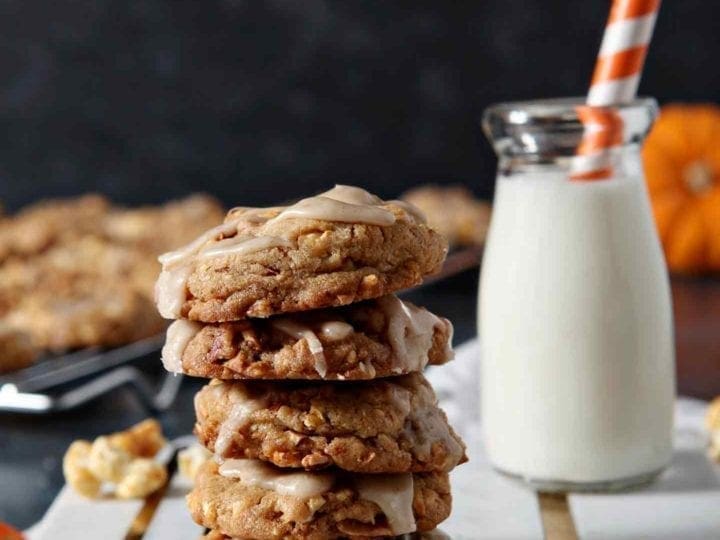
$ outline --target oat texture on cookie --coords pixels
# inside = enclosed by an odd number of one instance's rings
[[[284,207],[231,209],[224,222],[182,248],[160,256],[162,271],[154,290],[160,315],[171,320],[161,358],[168,371],[211,379],[195,396],[196,434],[204,450],[192,449],[183,455],[183,467],[195,482],[187,501],[193,520],[211,531],[208,538],[379,538],[432,530],[450,514],[451,500],[448,472],[467,459],[464,443],[449,425],[430,384],[421,373],[428,364],[440,365],[452,359],[452,323],[394,294],[422,282],[424,277],[440,271],[448,246],[416,207],[404,201],[384,201],[358,187],[339,185],[328,191]]]

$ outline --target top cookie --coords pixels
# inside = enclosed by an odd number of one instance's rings
[[[441,236],[427,226],[422,215],[412,206],[399,201],[384,202],[362,189],[348,186],[337,186],[328,192],[303,200],[292,206],[260,209],[236,208],[229,212],[223,225],[212,229],[184,248],[161,256],[163,269],[156,285],[156,298],[160,314],[169,319],[185,318],[206,322],[221,322],[342,305],[380,296],[421,283],[424,276],[440,271],[448,246]]]

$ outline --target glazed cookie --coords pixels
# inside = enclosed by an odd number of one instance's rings
[[[466,460],[464,444],[448,424],[445,414],[437,405],[437,399],[430,385],[421,373],[358,383],[254,383],[248,386],[242,383],[213,381],[197,394],[195,400],[197,420],[195,431],[200,441],[211,451],[223,458],[258,458],[281,467],[317,469],[333,466],[349,471],[367,473],[387,473],[448,471]]]
[[[403,535],[399,537],[405,540],[450,540],[452,538],[438,529],[427,531],[420,533],[415,533],[408,535]],[[231,537],[224,534],[218,531],[210,531],[200,538],[200,540],[248,540],[247,538]],[[372,539],[369,537],[361,537],[365,540],[380,540],[376,537]],[[379,537],[383,539],[387,537]]]
[[[451,498],[447,473],[430,473],[386,475],[349,475],[341,473],[313,473],[282,470],[255,460],[227,460],[221,466],[211,460],[199,471],[194,488],[187,499],[193,519],[201,525],[228,536],[261,540],[278,538],[318,540],[391,536],[417,531],[430,531],[450,514]]]
[[[170,371],[208,378],[229,379],[303,379],[352,380],[369,379],[420,371],[428,364],[442,364],[452,358],[452,324],[447,320],[390,295],[381,298],[347,306],[272,317],[268,319],[247,319],[243,321],[202,325],[193,321],[177,320],[169,328],[162,356],[165,367]]]
[[[361,189],[347,186],[337,186],[331,190],[318,196],[305,199],[290,207],[258,209],[236,208],[229,212],[223,225],[210,230],[188,246],[160,257],[163,268],[156,287],[157,308],[164,317],[174,319],[183,318],[206,322],[221,322],[342,305],[380,296],[421,283],[422,277],[440,271],[447,249],[445,240],[425,224],[423,216],[411,205],[398,201],[385,202]]]

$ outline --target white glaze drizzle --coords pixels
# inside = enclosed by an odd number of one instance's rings
[[[187,299],[186,283],[191,271],[190,266],[176,266],[162,270],[155,285],[155,299],[158,310],[162,317],[169,319],[176,319],[180,318],[183,305]]]
[[[256,207],[242,207],[238,206],[231,209],[228,214],[230,220],[240,220],[251,223],[257,224],[261,224],[266,222],[286,208],[287,207],[266,207],[262,208]]]
[[[233,382],[230,391],[230,401],[232,404],[227,416],[220,425],[214,447],[216,455],[224,457],[230,448],[234,439],[240,430],[247,425],[250,415],[256,411],[261,409],[267,406],[267,401],[264,397],[251,398],[244,384],[237,382]]]
[[[238,236],[222,240],[199,251],[199,258],[209,258],[228,255],[244,255],[255,252],[274,247],[292,247],[292,243],[284,238],[272,236]]]
[[[431,455],[433,443],[442,442],[447,450],[447,461],[454,461],[460,458],[463,452],[462,446],[458,442],[451,434],[447,422],[440,416],[438,407],[426,407],[414,411],[409,418],[410,422],[405,432],[411,444],[413,454],[426,457]]]
[[[395,215],[381,207],[359,205],[342,202],[323,196],[318,196],[302,200],[290,207],[273,219],[279,221],[292,218],[317,219],[327,221],[354,223],[363,223],[382,226],[392,225],[395,221]]]
[[[398,411],[402,417],[406,417],[410,414],[412,409],[411,398],[411,390],[397,383],[393,383],[393,379],[389,379],[390,387],[390,399],[394,409]]]
[[[258,460],[246,459],[231,459],[223,462],[219,469],[219,474],[226,477],[236,478],[246,485],[273,491],[282,495],[287,495],[304,499],[320,495],[330,490],[335,480],[334,475],[330,473],[320,473],[294,472],[278,468]]]
[[[448,333],[448,337],[444,347],[443,354],[443,358],[445,362],[452,360],[455,356],[455,352],[453,348],[454,331],[454,327],[452,323],[449,319],[444,318],[440,318],[441,320],[446,326]]]
[[[393,369],[398,373],[403,372],[420,371],[427,365],[429,352],[431,345],[435,326],[450,324],[449,322],[434,315],[427,310],[402,301],[394,295],[389,295],[379,299],[377,303],[386,315],[388,322],[388,339],[396,357],[397,361]],[[452,348],[447,348],[446,355],[452,355]]]
[[[382,226],[392,225],[396,220],[395,215],[390,211],[380,206],[384,201],[362,189],[350,186],[337,185],[332,189],[317,196],[304,199],[284,210],[271,221],[279,221],[292,218],[300,218],[353,223],[363,223]]]
[[[191,258],[198,253],[203,246],[210,240],[220,238],[237,233],[237,222],[231,221],[219,225],[207,231],[202,234],[192,242],[174,251],[168,252],[163,254],[158,257],[158,261],[162,264],[163,268],[167,268],[185,263]]]
[[[330,341],[339,341],[349,336],[355,329],[348,323],[340,321],[328,321],[321,324],[320,329],[321,335]]]
[[[319,375],[324,378],[327,372],[327,365],[322,344],[313,330],[309,327],[287,317],[276,317],[271,320],[271,325],[278,330],[299,340],[305,339],[314,358],[314,367]]]
[[[362,205],[382,205],[383,203],[382,199],[361,188],[354,186],[338,184],[331,189],[321,194],[323,196],[339,201],[351,204]]]
[[[371,379],[375,377],[376,373],[376,369],[375,368],[370,361],[366,361],[364,362],[360,362],[358,365],[361,371],[367,373],[369,379],[370,378]]]
[[[155,296],[158,309],[163,317],[175,320],[181,316],[182,307],[187,298],[187,280],[192,270],[190,263],[193,257],[209,258],[232,254],[242,255],[275,247],[291,247],[292,243],[282,237],[268,236],[232,236],[228,238],[223,238],[237,233],[237,221],[233,220],[222,224],[207,231],[191,243],[177,250],[163,254],[158,259],[163,267],[155,287]],[[216,241],[209,244],[212,240]]]
[[[446,449],[448,463],[442,465],[445,466],[460,459],[463,453],[462,445],[452,436],[448,423],[437,406],[437,399],[431,388],[425,385],[421,385],[415,388],[416,398],[421,405],[411,411],[404,432],[411,444],[413,454],[418,456],[427,457],[431,455],[433,443],[442,442]]]
[[[162,363],[167,371],[174,373],[182,373],[182,356],[188,344],[197,333],[201,330],[202,326],[198,323],[191,321],[179,319],[175,321],[168,327],[166,335],[166,340],[161,352]]]
[[[388,474],[358,475],[354,480],[356,488],[360,498],[377,504],[383,512],[394,535],[410,533],[416,531],[416,524],[412,506],[414,496],[413,477],[411,473],[402,474]]]
[[[407,214],[416,221],[420,223],[427,224],[427,218],[423,211],[419,208],[413,204],[407,201],[401,200],[392,200],[387,202],[389,204],[393,204],[402,208],[405,212]]]

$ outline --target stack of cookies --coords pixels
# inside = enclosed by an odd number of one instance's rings
[[[196,433],[203,445],[215,455],[199,472],[188,500],[193,519],[211,531],[206,538],[261,539],[292,538],[376,538],[432,530],[449,515],[451,503],[448,472],[466,459],[464,444],[451,429],[422,370],[428,364],[442,364],[452,358],[450,322],[394,296],[393,292],[417,284],[440,269],[447,251],[445,240],[428,226],[416,208],[399,201],[385,202],[359,188],[340,185],[327,192],[283,208],[234,208],[222,223],[185,248],[160,257],[163,268],[155,292],[160,314],[175,320],[169,328],[162,360],[169,371],[213,379],[196,395]]]

